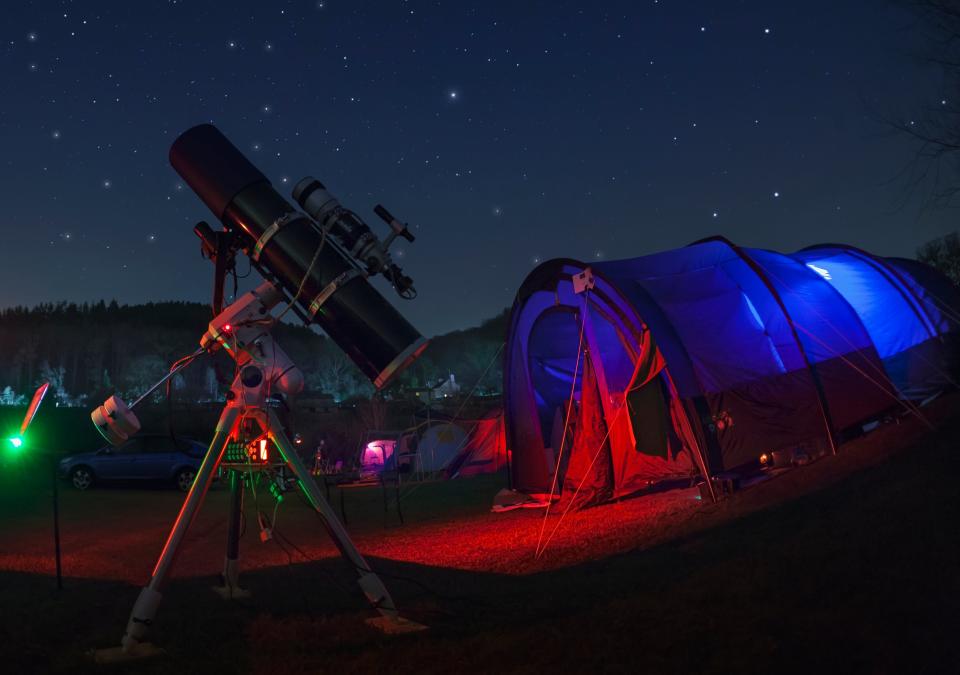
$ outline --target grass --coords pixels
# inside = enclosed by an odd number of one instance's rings
[[[167,588],[155,628],[155,640],[169,651],[165,658],[115,669],[140,673],[247,672],[265,673],[600,672],[950,672],[960,654],[955,629],[960,590],[958,529],[959,431],[950,426],[957,403],[953,400],[932,411],[944,429],[931,434],[912,422],[891,426],[845,447],[842,453],[751,488],[718,505],[702,504],[686,489],[569,514],[542,559],[533,555],[543,513],[525,510],[497,516],[485,512],[502,479],[490,477],[404,488],[402,527],[393,510],[384,515],[380,490],[351,490],[345,497],[351,531],[408,616],[430,625],[428,633],[388,638],[364,626],[368,615],[350,577],[309,510],[293,497],[281,507],[279,529],[309,560],[289,545],[260,544],[252,527],[243,538],[244,583],[255,593],[249,601],[225,603],[208,590],[222,561],[226,495],[222,487],[211,493],[178,562],[177,576]],[[0,653],[5,672],[99,672],[84,654],[88,648],[115,645],[182,497],[173,491],[116,489],[63,493],[66,588],[58,593],[51,578],[46,483],[16,467],[5,474],[0,510]],[[247,502],[248,522],[253,522],[251,497]]]

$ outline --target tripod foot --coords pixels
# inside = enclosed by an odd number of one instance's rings
[[[239,563],[237,559],[228,557],[225,560],[223,573],[221,575],[221,585],[212,587],[212,590],[225,600],[245,599],[251,597],[252,593],[248,590],[241,588],[239,581]]]
[[[382,615],[381,616],[369,618],[365,620],[366,624],[388,635],[395,635],[413,633],[428,630],[427,626],[411,620],[398,616],[397,617]]]
[[[142,642],[133,645],[129,648],[117,647],[93,650],[89,653],[97,664],[107,664],[122,663],[147,659],[165,655],[167,651],[148,642]]]
[[[211,589],[224,600],[234,600],[247,599],[252,597],[252,593],[248,590],[236,586],[224,585],[218,586],[212,586]]]

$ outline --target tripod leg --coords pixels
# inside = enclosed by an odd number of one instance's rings
[[[233,599],[245,597],[249,597],[250,593],[240,587],[239,578],[239,542],[242,516],[243,494],[244,489],[242,472],[231,469],[229,473],[230,487],[230,511],[229,515],[226,553],[222,575],[223,581],[222,585],[213,589],[225,599]]]
[[[173,565],[180,546],[195,516],[212,481],[240,411],[233,407],[226,407],[223,412],[218,423],[214,437],[204,457],[194,482],[187,495],[152,573],[149,584],[141,590],[130,616],[120,650],[102,650],[96,654],[97,660],[104,661],[150,655],[157,650],[144,641],[162,598],[161,590]]]
[[[269,426],[268,433],[273,441],[280,450],[286,462],[297,477],[301,487],[314,508],[320,516],[328,532],[343,556],[351,565],[359,575],[358,584],[370,603],[381,615],[381,620],[372,623],[386,632],[406,632],[425,629],[423,625],[401,618],[391,596],[380,579],[371,569],[369,565],[357,549],[333,510],[323,497],[319,488],[306,469],[286,435],[275,411],[269,408],[268,412]]]

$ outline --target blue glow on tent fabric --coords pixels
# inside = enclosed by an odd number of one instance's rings
[[[765,332],[765,328],[761,318],[755,307],[749,297],[743,292],[743,297],[758,327]],[[767,342],[772,355],[779,365],[781,371],[786,372],[786,369],[772,340],[767,336]]]
[[[653,298],[670,327],[669,332],[651,321],[650,327],[656,342],[671,364],[671,342],[679,341],[693,366],[698,383],[706,393],[725,391],[739,384],[806,368],[787,324],[769,292],[755,274],[726,243],[711,241],[680,249],[629,260],[598,263],[593,266],[641,309]]]
[[[843,297],[856,312],[869,335],[881,358],[886,358],[906,350],[930,338],[930,332],[901,290],[885,275],[869,262],[840,249],[825,248],[799,252],[793,256],[812,269],[817,268],[830,270],[830,277],[824,277]]]

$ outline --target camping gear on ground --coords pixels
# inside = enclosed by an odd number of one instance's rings
[[[631,259],[587,264],[568,259],[545,261],[522,284],[512,310],[504,366],[504,408],[507,446],[512,450],[511,487],[546,501],[557,496],[583,506],[634,493],[657,481],[698,474],[711,479],[742,466],[757,466],[760,455],[804,447],[808,459],[835,450],[840,440],[892,412],[920,415],[917,402],[955,384],[960,291],[941,274],[919,262],[875,256],[843,245],[816,246],[791,255],[739,247],[720,237],[679,249]],[[707,480],[707,493],[715,498],[714,482]]]

